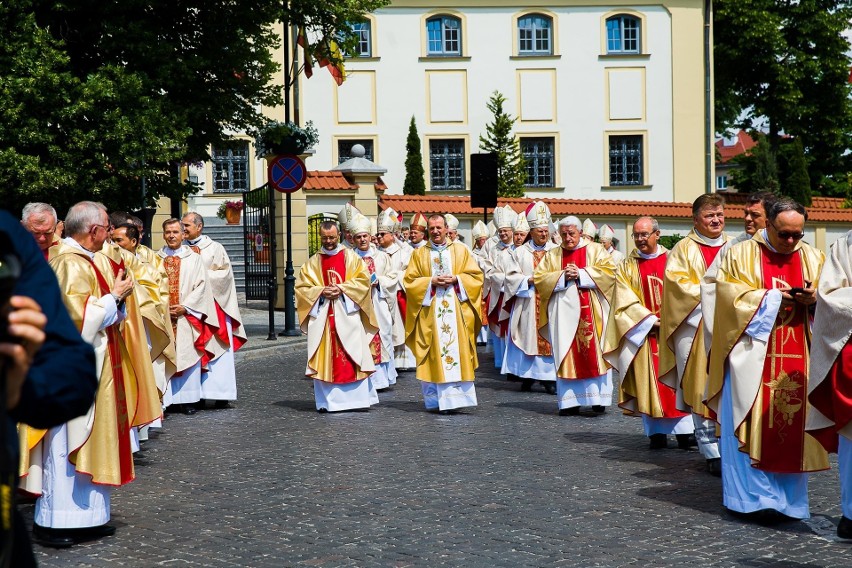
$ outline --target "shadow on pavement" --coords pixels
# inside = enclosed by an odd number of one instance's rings
[[[310,412],[315,413],[317,412],[314,400],[298,399],[294,400],[285,400],[272,403],[273,405],[286,408],[290,408],[299,412]]]

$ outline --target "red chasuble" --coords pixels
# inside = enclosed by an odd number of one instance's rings
[[[127,404],[125,379],[122,367],[122,357],[121,346],[118,340],[118,326],[112,325],[105,329],[107,337],[108,354],[112,372],[112,379],[116,403],[116,427],[119,458],[120,480],[120,486],[133,481],[134,477],[133,459],[130,443],[130,418]],[[101,297],[110,294],[110,288],[105,278],[97,268],[92,260],[86,255],[80,255],[80,257],[86,259],[90,264],[96,276]]]
[[[828,452],[838,452],[838,432],[852,421],[852,341],[848,341],[840,352],[825,380],[810,394],[809,399],[812,405],[824,415],[834,422],[834,427],[817,430],[810,432]]]
[[[605,365],[598,363],[602,361],[599,351],[598,340],[595,333],[594,311],[592,305],[592,290],[578,287],[580,303],[580,315],[577,331],[573,342],[565,358],[572,357],[576,377],[561,377],[572,379],[584,379],[595,378],[606,373],[607,369]],[[569,264],[574,264],[580,269],[585,268],[587,259],[586,247],[569,250],[562,248],[562,268],[566,269]]]
[[[537,340],[538,356],[552,356],[552,347],[550,343],[539,334],[537,334]],[[540,305],[541,301],[540,294],[536,289],[535,296],[536,329],[540,329]],[[537,267],[541,260],[549,251],[543,250],[532,250],[533,262],[533,270]]]
[[[379,333],[377,332],[372,339],[370,343],[370,350],[373,358],[374,364],[378,365],[381,364],[381,339]],[[361,257],[366,264],[368,271],[371,276],[375,274],[375,265],[374,258],[370,256]]]
[[[705,262],[705,269],[711,265],[715,259],[722,247],[722,245],[714,246],[699,243],[700,250]]]
[[[637,262],[641,285],[644,306],[652,312],[656,317],[660,319],[663,284],[667,255],[665,253],[651,259],[638,258]],[[648,346],[651,350],[654,378],[664,418],[680,418],[688,414],[677,410],[675,400],[675,390],[659,381],[659,366],[658,331],[653,328],[647,337]]]
[[[806,325],[808,320],[807,307],[797,303],[788,309],[781,308],[770,336],[763,372],[761,392],[762,408],[760,458],[755,467],[761,470],[776,473],[802,473],[804,449],[807,379]],[[786,255],[769,251],[766,247],[761,247],[761,266],[764,286],[770,289],[804,286],[800,253]]]
[[[334,311],[334,304],[329,305],[327,324],[328,331],[327,336],[330,343],[332,357],[333,383],[338,384],[354,382],[358,380],[356,366],[352,359],[343,348],[338,338],[335,322]],[[344,282],[346,277],[345,256],[342,250],[333,255],[321,254],[321,259],[323,282],[326,287]]]

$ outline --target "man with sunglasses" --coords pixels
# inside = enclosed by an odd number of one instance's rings
[[[824,259],[823,253],[803,242],[806,212],[803,206],[787,198],[780,198],[767,210],[767,225],[750,239],[732,247],[721,261],[716,279],[717,304],[732,309],[716,310],[706,405],[717,415],[721,428],[722,474],[724,505],[730,510],[765,523],[788,518],[808,519],[807,472],[828,469],[827,453],[812,435],[805,431],[807,404],[811,306],[817,301],[815,287]]]

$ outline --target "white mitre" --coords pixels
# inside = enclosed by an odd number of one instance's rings
[[[535,202],[527,209],[526,218],[530,228],[547,227],[549,230],[551,226],[551,213],[547,204],[542,201]]]

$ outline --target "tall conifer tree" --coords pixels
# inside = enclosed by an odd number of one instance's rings
[[[408,135],[406,143],[406,157],[405,166],[406,174],[403,187],[403,194],[408,195],[425,195],[425,173],[422,159],[421,148],[421,144],[414,117],[412,116],[410,123]]]
[[[487,108],[493,115],[494,121],[486,126],[486,134],[480,136],[479,144],[482,151],[495,154],[497,158],[498,182],[498,197],[523,197],[526,178],[525,164],[518,141],[512,133],[512,129],[516,119],[504,111],[503,105],[506,101],[505,97],[496,90],[487,103]]]

